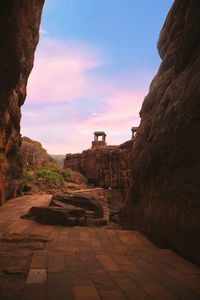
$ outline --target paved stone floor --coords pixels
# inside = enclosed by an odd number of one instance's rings
[[[0,230],[1,234],[0,249],[0,300],[72,300],[123,300],[127,299],[131,300],[156,299],[160,300],[171,299],[180,299],[187,300],[200,299],[200,268],[185,260],[169,250],[163,250],[158,248],[137,231],[127,231],[102,228],[90,228],[78,227],[70,228],[42,225],[30,220],[23,220],[18,217],[26,212],[33,205],[46,205],[49,200],[49,196],[34,195],[36,196],[27,196],[9,201],[0,208]],[[25,238],[20,245],[20,236],[31,235],[36,238],[31,243]],[[37,239],[37,235],[46,237],[50,242],[45,244]],[[12,245],[12,238],[16,238],[18,242]]]

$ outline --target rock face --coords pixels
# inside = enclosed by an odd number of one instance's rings
[[[26,90],[27,80],[33,65],[34,54],[36,46],[38,42],[40,21],[44,0],[27,1],[25,0],[9,0],[0,2],[0,84],[0,171],[0,204],[7,198],[16,195],[18,189],[16,180],[21,177],[22,171],[22,166],[19,149],[21,141],[19,133],[20,129],[20,120],[21,116],[20,107],[24,102],[26,95]]]
[[[101,187],[107,188],[118,189],[126,191],[128,188],[130,183],[131,165],[133,144],[133,140],[131,140],[119,146],[107,146],[98,148],[94,148],[84,151],[80,154],[67,154],[64,163],[64,167],[65,169],[69,168],[73,170],[81,172],[85,176],[89,182]]]
[[[159,38],[158,47],[162,62],[158,72],[151,85],[150,90],[144,101],[141,112],[141,122],[134,145],[132,168],[132,182],[126,205],[123,211],[122,215],[132,228],[136,228],[142,231],[149,237],[162,245],[171,247],[181,254],[200,264],[200,161],[199,157],[200,149],[200,41],[200,1],[176,0],[169,13]]]
[[[31,138],[26,137],[22,137],[22,142],[20,152],[21,150],[21,155],[23,163],[23,165],[27,165],[28,166],[32,169],[39,168],[48,164],[48,163],[53,161],[53,159],[42,146],[41,143],[38,142],[30,139]]]

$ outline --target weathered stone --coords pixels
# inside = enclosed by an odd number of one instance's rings
[[[141,112],[141,122],[134,143],[132,168],[132,182],[126,205],[122,214],[124,222],[128,222],[131,227],[139,229],[156,242],[164,246],[171,247],[184,256],[200,264],[200,161],[199,157],[200,149],[200,41],[200,1],[176,0],[168,16],[160,35],[158,46],[162,62],[158,72],[151,84],[149,93],[144,100]]]
[[[27,218],[35,220],[43,224],[59,225],[68,226],[82,225],[86,225],[87,220],[86,219],[86,214],[84,209],[76,208],[69,209],[65,208],[57,207],[32,207],[27,214],[22,216],[22,218]]]
[[[83,208],[86,210],[95,212],[97,215],[97,217],[102,218],[103,216],[103,209],[101,205],[96,201],[91,199],[88,197],[84,196],[80,193],[65,193],[63,194],[59,194],[53,195],[51,202],[52,201],[59,201],[69,205],[72,205],[78,207]],[[50,202],[50,206],[52,205]]]
[[[119,146],[110,146],[91,149],[82,152],[82,154],[67,154],[64,163],[64,167],[65,169],[69,168],[73,170],[77,171],[83,174],[87,179],[89,183],[93,183],[97,186],[106,188],[119,189],[125,194],[130,184],[131,177],[130,176],[131,171],[130,169],[132,158],[133,140],[131,140]]]

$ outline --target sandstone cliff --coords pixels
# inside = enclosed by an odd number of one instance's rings
[[[130,184],[131,165],[133,142],[134,141],[130,140],[125,143],[118,146],[107,146],[98,148],[94,148],[84,151],[80,154],[67,154],[65,159],[64,166],[65,169],[69,168],[73,170],[81,172],[87,179],[89,183],[92,183],[100,187],[116,189],[119,189],[125,192],[128,188]]]
[[[20,120],[21,116],[20,107],[24,102],[26,95],[26,90],[27,80],[33,65],[34,53],[36,46],[38,42],[40,18],[44,0],[26,1],[28,0],[8,0],[0,2],[0,90],[0,204],[7,198],[16,195],[18,189],[16,180],[21,177],[22,171],[22,166],[19,149],[21,140],[19,135],[20,127]]]
[[[126,205],[122,214],[131,227],[139,229],[152,239],[162,245],[171,247],[181,254],[195,261],[200,264],[200,158],[200,51],[200,2],[193,0],[176,0],[169,13],[159,38],[158,47],[162,62],[158,72],[151,85],[149,92],[144,101],[141,111],[141,122],[134,145],[132,167],[132,182]]]
[[[53,162],[53,159],[42,146],[41,143],[38,142],[30,139],[31,138],[26,137],[22,137],[22,142],[20,150],[23,163],[23,165],[27,166],[32,169],[37,169],[42,167],[43,166],[47,166],[49,162]]]

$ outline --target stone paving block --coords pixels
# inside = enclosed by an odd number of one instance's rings
[[[101,300],[100,296],[96,289],[95,288],[92,284],[88,285],[81,285],[73,287],[73,291],[75,299],[76,300]]]
[[[140,287],[133,281],[128,277],[126,273],[122,272],[109,272],[110,276],[111,276],[118,286],[123,292],[127,297],[130,300],[134,299],[135,300],[151,300],[152,298]]]
[[[109,257],[111,256],[105,255],[96,255],[96,257],[107,271],[119,271],[120,269],[118,265]]]
[[[44,284],[46,282],[47,278],[47,274],[46,269],[30,269],[28,275],[26,283],[26,285],[40,284]]]
[[[54,255],[48,256],[47,265],[47,272],[62,272],[64,270],[65,266],[65,261],[64,256],[62,256],[58,254],[56,255]]]
[[[107,290],[116,289],[117,287],[117,286],[113,280],[105,270],[98,270],[90,274],[90,277],[93,283],[97,290]]]
[[[127,298],[122,292],[120,289],[114,289],[116,290],[104,291],[100,291],[101,299],[104,300],[127,300]],[[134,298],[131,299],[134,300]]]
[[[57,272],[53,273],[48,273],[47,290],[47,299],[50,300],[74,300],[74,299],[72,288],[72,284],[69,275],[65,272],[61,272],[55,273]]]
[[[31,264],[30,267],[32,269],[46,269],[47,267],[47,256],[45,255],[40,255],[34,254],[32,258]]]

